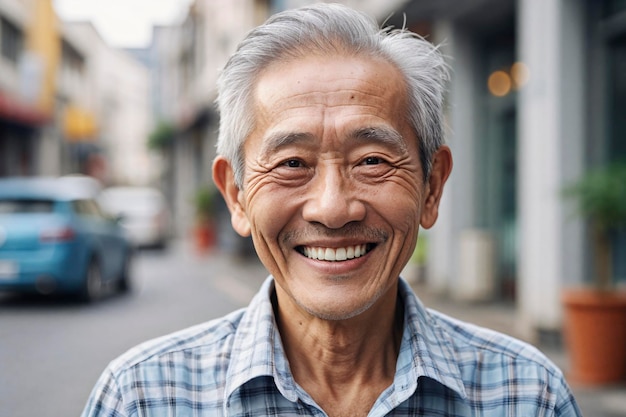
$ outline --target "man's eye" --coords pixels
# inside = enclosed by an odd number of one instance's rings
[[[363,165],[377,165],[381,163],[383,163],[383,161],[381,158],[375,157],[366,157],[362,162]]]
[[[303,167],[303,163],[299,160],[295,159],[291,159],[283,162],[282,165],[287,167],[290,168],[298,168]]]

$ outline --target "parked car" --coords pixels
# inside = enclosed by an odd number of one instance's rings
[[[104,210],[111,215],[120,218],[121,225],[126,229],[131,240],[136,247],[165,247],[170,237],[171,219],[170,212],[163,195],[157,188],[138,186],[116,186],[103,189],[98,198]]]
[[[0,291],[52,293],[71,293],[87,301],[98,299],[108,287],[114,287],[125,292],[130,286],[129,268],[132,257],[132,245],[125,232],[115,220],[105,215],[91,194],[61,178],[9,178],[0,180]]]

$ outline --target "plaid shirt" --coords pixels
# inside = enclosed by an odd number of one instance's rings
[[[131,350],[110,364],[97,383],[83,413],[83,417],[108,416],[176,417],[191,416],[292,416],[299,415],[326,416],[315,402],[293,379],[275,323],[270,296],[275,284],[270,276],[246,309],[239,310],[222,318],[145,343]],[[577,416],[581,415],[561,372],[537,350],[526,344],[501,334],[452,319],[439,313],[425,309],[405,281],[400,280],[399,291],[405,307],[405,326],[393,384],[380,395],[370,412],[370,416],[551,416]]]

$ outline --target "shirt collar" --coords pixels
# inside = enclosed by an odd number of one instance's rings
[[[271,299],[274,291],[274,278],[270,276],[265,280],[260,289],[250,303],[237,328],[234,338],[224,394],[227,399],[241,386],[257,377],[272,377],[282,395],[290,401],[297,401],[296,386],[287,361],[278,329],[276,325]]]
[[[459,394],[461,398],[466,399],[467,397],[454,348],[449,334],[439,326],[437,322],[423,305],[406,281],[399,279],[399,296],[403,300],[405,313],[403,338],[396,368],[395,386],[407,387],[413,392],[420,377],[427,377],[438,382]]]
[[[266,279],[246,310],[238,327],[234,338],[224,395],[227,403],[231,395],[240,387],[257,377],[272,377],[277,388],[285,398],[293,402],[297,401],[296,385],[289,367],[275,321],[271,299],[274,289],[274,280],[271,276]],[[455,391],[463,398],[467,398],[449,335],[441,329],[404,280],[399,279],[399,295],[404,303],[405,315],[403,336],[395,376],[394,385],[397,394],[410,396],[415,390],[420,376],[433,379]]]

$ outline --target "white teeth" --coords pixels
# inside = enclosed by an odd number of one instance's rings
[[[367,251],[365,243],[361,245],[357,245],[339,248],[306,247],[305,246],[303,251],[306,256],[311,259],[330,261],[344,261],[350,259],[358,258],[366,254]]]

